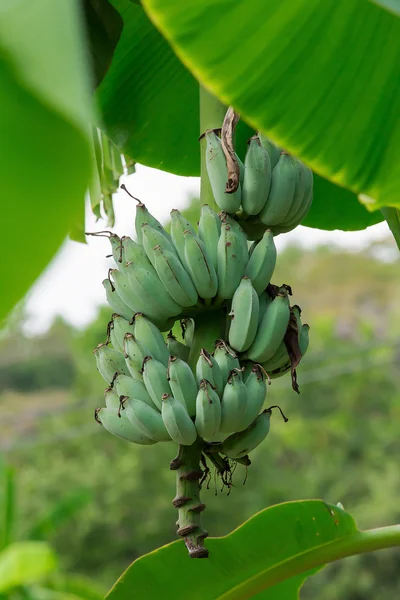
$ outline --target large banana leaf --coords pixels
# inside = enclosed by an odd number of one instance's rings
[[[400,206],[400,170],[398,166],[398,152],[400,145],[400,21],[396,15],[367,0],[323,0],[241,0],[229,3],[210,0],[143,0],[142,5],[185,64],[201,82],[224,101],[233,105],[253,127],[263,130],[282,146],[302,158],[319,174],[357,194],[364,194],[376,200],[375,206]]]
[[[304,580],[329,561],[361,552],[392,546],[400,545],[400,526],[367,532],[360,532],[351,516],[336,506],[317,500],[284,503],[267,509],[259,513],[226,537],[206,540],[211,555],[206,561],[189,559],[183,542],[174,542],[136,560],[120,578],[107,596],[107,600],[130,600],[134,598],[158,599],[162,597],[197,600],[243,600],[254,597],[260,600],[296,600]]]
[[[24,294],[58,249],[69,230],[73,228],[83,209],[83,201],[90,170],[90,154],[86,131],[88,122],[92,118],[89,89],[91,77],[86,58],[86,50],[78,0],[20,0],[0,3],[0,196],[2,204],[2,229],[0,252],[3,259],[0,296],[0,321]]]

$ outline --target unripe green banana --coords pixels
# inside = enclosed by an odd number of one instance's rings
[[[181,445],[191,445],[197,440],[197,430],[187,411],[185,406],[178,400],[169,394],[167,393],[162,396],[162,409],[161,413],[164,424],[169,434],[174,441]]]
[[[286,368],[288,365],[291,366],[291,362],[285,341],[285,337],[272,357],[263,363],[262,368],[268,373],[269,373],[277,369]],[[301,312],[300,306],[294,305],[291,309],[296,319],[299,344],[300,341],[302,325],[300,316]]]
[[[229,194],[225,192],[226,186],[228,179],[228,170],[225,156],[223,152],[222,145],[220,140],[213,130],[205,132],[206,144],[206,163],[208,176],[215,201],[221,210],[230,213],[234,213],[239,209],[241,202],[241,187],[240,183],[236,192]]]
[[[168,349],[171,356],[175,356],[181,359],[186,362],[187,362],[189,356],[190,348],[186,345],[178,341],[176,337],[172,333],[172,331],[170,331],[166,339]]]
[[[96,421],[104,427],[109,433],[126,440],[142,445],[151,445],[156,443],[155,439],[151,439],[129,421],[125,414],[118,415],[118,410],[114,408],[105,407],[107,408],[100,408],[96,409],[95,414]]]
[[[168,367],[168,363],[170,355],[163,336],[157,327],[141,313],[136,313],[134,319],[134,335],[145,348],[149,350],[149,355]]]
[[[258,446],[267,436],[269,432],[271,411],[270,409],[266,409],[254,420],[252,424],[243,431],[235,433],[227,438],[221,445],[221,452],[234,459],[243,457],[248,454]]]
[[[294,193],[292,202],[288,212],[284,220],[281,222],[280,226],[284,226],[292,221],[295,216],[298,212],[302,204],[306,188],[306,169],[301,161],[297,160],[298,168],[298,176],[296,181]]]
[[[233,349],[229,347],[227,343],[223,340],[218,340],[215,345],[214,358],[218,365],[220,369],[222,377],[223,385],[224,387],[226,385],[229,375],[233,369],[240,370],[240,364],[236,354]]]
[[[272,172],[270,193],[267,202],[265,206],[259,215],[259,220],[268,227],[279,226],[284,220],[290,208],[294,196],[295,186],[298,178],[299,166],[295,158],[285,153],[282,153],[277,164]]]
[[[167,377],[167,369],[163,364],[149,356],[144,358],[143,367],[143,380],[147,390],[152,400],[159,410],[161,410],[162,400],[162,396],[165,394],[171,394],[171,389]]]
[[[197,235],[196,234],[195,230],[189,221],[181,214],[179,210],[173,209],[170,214],[171,218],[171,236],[175,249],[180,260],[183,266],[187,269],[185,254],[185,244],[184,231],[190,231],[193,235]]]
[[[215,270],[217,268],[217,248],[221,230],[221,221],[217,214],[207,205],[202,205],[198,229],[198,236],[203,243],[211,263]]]
[[[267,229],[262,238],[256,245],[253,251],[245,269],[244,274],[248,276],[251,280],[254,288],[259,296],[265,290],[270,281],[276,265],[277,254],[272,231]]]
[[[123,347],[125,334],[134,332],[133,324],[118,314],[114,313],[112,316],[112,320],[110,323],[110,338],[114,348],[118,351],[124,353],[124,349]]]
[[[120,399],[114,385],[114,387],[109,387],[105,389],[104,394],[106,407],[112,409],[118,410],[120,406]]]
[[[183,337],[186,345],[190,348],[192,346],[195,328],[195,324],[194,320],[190,318],[186,318],[186,319],[181,320],[181,324]]]
[[[219,430],[221,421],[221,403],[219,397],[207,380],[200,380],[199,389],[197,395],[195,407],[195,416],[196,414],[195,425],[199,436],[206,440],[212,439],[216,435]]]
[[[266,204],[271,183],[271,162],[268,153],[261,144],[257,134],[250,139],[245,159],[245,168],[244,179],[242,187],[242,208],[245,213],[251,215],[258,215]]]
[[[149,224],[152,228],[156,229],[169,239],[170,237],[161,224],[147,209],[143,203],[139,202],[136,208],[135,227],[137,238],[139,243],[143,245],[142,232],[142,225],[145,223]]]
[[[270,140],[266,136],[259,132],[259,138],[261,144],[267,152],[269,156],[271,165],[271,169],[274,169],[279,160],[281,153],[281,149],[277,146]]]
[[[237,370],[233,370],[230,374],[227,382],[224,388],[221,400],[221,421],[219,430],[224,433],[229,433],[241,430],[245,428],[243,419],[245,415],[247,400],[247,390],[245,385],[242,380],[241,374]]]
[[[165,427],[160,412],[156,410],[144,402],[138,399],[131,399],[127,397],[123,399],[123,404],[124,412],[127,416],[130,422],[150,438],[162,442],[170,441],[171,437]]]
[[[283,339],[289,322],[290,314],[289,302],[287,289],[284,286],[279,289],[279,293],[269,305],[266,310],[262,321],[258,328],[254,341],[247,352],[246,357],[256,362],[261,363],[266,361],[275,353]]]
[[[126,264],[131,262],[136,265],[148,269],[151,267],[151,264],[144,249],[142,245],[137,243],[127,236],[123,236],[121,239],[121,243],[123,250],[123,265],[119,265],[120,270],[124,270]]]
[[[248,378],[250,375],[252,371],[254,364],[252,361],[243,361],[242,364],[242,379],[244,383],[246,383]]]
[[[235,233],[229,224],[222,224],[220,237],[218,242],[217,255],[218,265],[217,269],[218,281],[218,297],[224,299],[231,299],[240,282],[245,266],[240,239]]]
[[[124,338],[124,343],[123,345],[125,361],[132,379],[142,381],[142,371],[143,361],[145,357],[151,355],[151,352],[138,341],[133,334],[127,333]]]
[[[197,383],[192,371],[186,362],[175,356],[170,356],[167,372],[167,377],[173,396],[184,404],[190,417],[194,417],[196,413],[196,399],[198,388]]]
[[[154,248],[155,268],[160,279],[170,296],[182,307],[189,307],[195,305],[198,299],[198,295],[195,287],[189,275],[176,255],[167,250],[163,250],[159,245]]]
[[[300,206],[296,212],[285,220],[281,227],[274,228],[274,232],[279,233],[284,233],[290,231],[300,224],[306,216],[311,206],[313,197],[313,174],[311,169],[302,164],[305,190]]]
[[[200,297],[207,299],[212,298],[216,295],[218,287],[218,281],[216,272],[201,240],[197,236],[193,235],[190,231],[186,230],[184,235],[185,241],[185,260],[188,272]]]
[[[168,318],[176,316],[182,311],[182,307],[175,302],[165,289],[154,269],[150,270],[144,269],[140,267],[135,267],[132,263],[127,265],[126,272],[129,280],[131,293],[135,294],[138,304],[140,301],[140,307],[134,312],[141,312],[154,321],[161,321]]]
[[[133,311],[128,306],[120,297],[109,279],[105,279],[102,283],[104,288],[105,288],[107,300],[113,311],[113,312],[117,313],[122,316],[127,320],[131,319],[133,315]]]
[[[273,298],[269,295],[267,291],[265,289],[259,296],[259,313],[258,326],[259,326],[262,320],[268,305],[271,303]]]
[[[110,385],[116,373],[122,373],[129,376],[129,372],[122,354],[110,348],[104,344],[99,344],[93,351],[95,357],[98,370],[108,385]]]
[[[230,314],[232,318],[230,324],[228,337],[230,345],[237,351],[242,352],[249,349],[255,339],[257,332],[259,312],[259,299],[250,279],[246,275],[242,279],[233,296],[231,310]]]
[[[218,364],[214,357],[210,355],[205,348],[201,349],[199,358],[196,365],[196,376],[197,382],[199,385],[201,380],[206,379],[215,389],[219,396],[221,396],[224,388],[222,374]]]
[[[158,410],[147,391],[145,385],[140,381],[127,376],[119,374],[115,379],[114,384],[114,388],[116,391],[119,399],[121,396],[143,401],[154,409]]]
[[[233,216],[226,213],[220,213],[219,217],[220,217],[222,223],[229,225],[233,233],[236,237],[238,244],[243,252],[241,253],[244,266],[244,268],[247,264],[249,259],[249,252],[247,235],[246,234],[241,226]]]
[[[257,417],[265,401],[267,390],[266,378],[262,368],[259,364],[254,364],[250,373],[245,383],[247,391],[247,401],[245,413],[243,419],[243,429],[247,428]]]
[[[172,242],[159,231],[151,227],[149,224],[146,223],[142,225],[142,233],[143,247],[150,262],[155,268],[155,254],[154,250],[156,246],[157,247],[167,251],[171,254],[175,256],[179,263],[178,256],[176,252],[175,248]]]
[[[122,265],[124,261],[123,256],[123,251],[121,243],[121,240],[118,235],[114,233],[110,233],[109,240],[111,245],[112,251],[112,255],[115,262],[118,266]]]

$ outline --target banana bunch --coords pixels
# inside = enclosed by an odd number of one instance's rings
[[[290,231],[300,224],[307,214],[312,203],[313,181],[313,172],[300,161],[279,148],[261,134],[257,134],[248,141],[248,147],[243,166],[238,156],[236,157],[240,167],[240,181],[238,189],[233,193],[225,192],[228,175],[226,159],[222,149],[221,140],[213,130],[205,132],[206,144],[206,158],[207,172],[215,201],[222,211],[236,215],[242,226],[251,239],[260,239],[266,228],[270,229],[275,235]]]
[[[169,331],[178,318],[192,317],[200,312],[229,305],[244,274],[251,278],[258,295],[267,288],[274,270],[277,256],[272,231],[266,230],[261,240],[249,248],[247,237],[239,223],[227,213],[216,214],[207,204],[202,207],[197,232],[178,210],[171,210],[171,228],[169,234],[149,212],[143,204],[138,203],[135,222],[137,242],[126,236],[120,238],[114,233],[102,232],[87,235],[108,236],[116,268],[109,269],[108,278],[103,281],[107,300],[114,312],[129,321],[135,313],[142,313],[162,331]]]

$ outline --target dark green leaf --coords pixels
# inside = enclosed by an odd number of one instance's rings
[[[301,158],[318,173],[357,194],[363,193],[377,200],[379,205],[400,205],[400,171],[397,167],[397,157],[400,144],[400,128],[397,123],[400,106],[399,65],[400,61],[400,21],[392,14],[365,0],[346,2],[310,0],[250,0],[246,2],[222,3],[211,0],[143,0],[142,4],[160,30],[170,42],[180,58],[200,80],[220,98],[233,105],[252,126],[265,132],[280,145]]]
[[[0,293],[0,321],[25,293],[59,248],[68,231],[79,218],[90,171],[90,157],[86,127],[91,115],[88,87],[89,74],[86,65],[82,31],[77,1],[53,2],[49,0],[7,2],[7,10],[1,10],[0,21],[0,193],[3,204],[3,231],[0,248],[3,257],[2,282]]]
[[[305,579],[326,562],[355,553],[376,548],[400,544],[400,528],[385,528],[392,531],[374,536],[374,532],[360,533],[350,515],[337,507],[318,500],[310,500],[281,504],[262,511],[226,537],[206,540],[211,556],[206,560],[189,560],[183,542],[176,542],[161,548],[135,561],[120,578],[107,596],[108,600],[129,600],[133,597],[154,600],[167,595],[172,598],[184,598],[189,597],[193,600],[242,600],[255,597],[265,600],[295,600],[298,596],[298,590]],[[392,540],[382,541],[386,536]]]

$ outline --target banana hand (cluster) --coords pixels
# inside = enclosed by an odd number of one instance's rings
[[[219,431],[221,420],[221,403],[218,395],[214,390],[210,383],[206,379],[200,380],[200,382],[195,405],[195,426],[200,437],[206,440],[212,440]]]

